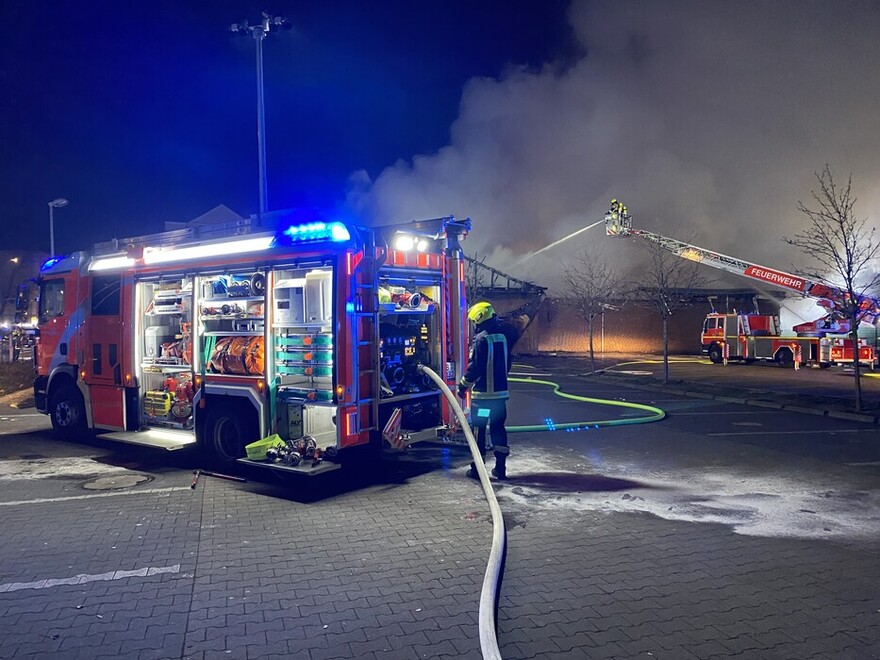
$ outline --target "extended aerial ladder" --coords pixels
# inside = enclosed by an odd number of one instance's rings
[[[796,275],[756,264],[632,226],[632,216],[627,212],[627,208],[617,200],[613,199],[609,210],[605,215],[606,235],[619,237],[634,236],[647,240],[682,258],[765,283],[815,299],[818,305],[828,310],[828,314],[820,319],[795,326],[793,330],[800,335],[844,334],[849,332],[849,321],[843,313],[844,305],[849,296],[846,291]],[[880,300],[864,295],[860,301],[863,322],[873,325],[880,323]]]

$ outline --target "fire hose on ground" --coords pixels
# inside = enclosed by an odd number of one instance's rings
[[[458,401],[446,384],[434,371],[421,364],[419,370],[431,378],[448,400],[465,435],[478,473],[479,479],[490,508],[493,524],[493,539],[481,592],[479,607],[479,634],[481,651],[485,660],[502,660],[495,632],[495,606],[499,581],[501,575],[506,536],[505,526],[501,511],[481,455],[478,449],[468,421]]]
[[[498,595],[498,585],[503,567],[503,558],[506,541],[506,532],[503,517],[486,469],[468,421],[458,401],[446,384],[434,371],[423,365],[419,365],[419,370],[431,378],[448,400],[465,435],[482,487],[490,508],[493,524],[493,539],[482,588],[479,609],[479,632],[481,649],[484,659],[500,660],[501,657],[495,632],[495,606]],[[636,409],[651,413],[646,416],[634,418],[536,425],[507,426],[508,433],[536,432],[554,430],[583,430],[600,427],[654,422],[665,418],[665,412],[657,407],[637,403],[587,397],[563,392],[558,383],[532,378],[518,378],[510,377],[509,382],[530,383],[551,386],[556,395],[576,401]]]
[[[661,409],[650,405],[616,400],[592,398],[563,392],[560,385],[554,382],[529,377],[525,378],[509,377],[509,382],[528,383],[550,386],[555,394],[564,398],[583,402],[642,410],[651,414],[646,416],[630,418],[564,423],[554,423],[548,422],[538,425],[507,426],[507,433],[516,433],[567,430],[584,430],[592,428],[648,423],[662,420],[665,416],[665,412]]]

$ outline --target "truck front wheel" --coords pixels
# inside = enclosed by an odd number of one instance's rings
[[[49,406],[49,411],[54,431],[60,436],[66,438],[71,438],[82,434],[86,427],[86,413],[82,395],[73,383],[67,383],[59,387],[51,396]]]
[[[715,364],[720,364],[723,360],[723,353],[721,348],[718,344],[714,344],[709,348],[708,355],[711,362]]]
[[[257,440],[254,426],[248,421],[250,416],[246,414],[237,407],[231,406],[226,409],[215,408],[209,412],[205,424],[205,448],[209,451],[212,458],[220,465],[229,465],[246,455],[245,446]]]

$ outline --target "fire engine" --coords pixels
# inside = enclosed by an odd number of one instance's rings
[[[411,442],[436,437],[450,428],[454,416],[440,392],[418,366],[427,365],[453,387],[462,373],[467,326],[461,242],[471,222],[450,217],[369,228],[338,221],[296,220],[293,213],[278,212],[232,223],[179,230],[98,244],[92,251],[53,257],[43,264],[39,278],[39,328],[34,389],[37,409],[49,415],[57,433],[70,436],[94,428],[106,439],[173,450],[197,445],[220,465],[246,460],[246,446],[273,435],[300,447],[302,462],[255,463],[313,475],[336,469],[344,458],[363,454],[362,449],[381,447],[382,429],[393,417]]]
[[[734,360],[751,363],[757,360],[773,361],[785,368],[801,364],[827,367],[833,364],[852,363],[855,359],[852,340],[845,336],[849,331],[849,322],[839,311],[848,294],[842,290],[795,275],[755,264],[632,226],[632,217],[621,203],[612,199],[611,207],[604,217],[606,235],[617,237],[633,236],[649,241],[680,257],[794,292],[817,300],[817,304],[830,311],[819,320],[793,326],[794,336],[782,335],[778,317],[759,313],[719,313],[714,310],[704,320],[701,336],[701,348],[714,364]],[[873,324],[880,322],[880,301],[866,295],[860,302],[864,321]],[[873,368],[876,362],[875,348],[860,340],[858,344],[858,361]]]

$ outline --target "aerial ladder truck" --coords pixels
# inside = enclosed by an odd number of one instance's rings
[[[755,313],[720,313],[713,310],[704,320],[701,336],[701,350],[715,364],[734,360],[751,363],[757,360],[771,360],[782,366],[813,365],[825,368],[833,364],[853,363],[855,359],[852,340],[845,336],[850,330],[849,321],[842,312],[849,294],[840,289],[796,275],[752,263],[632,226],[632,217],[616,198],[604,218],[606,235],[614,237],[637,237],[648,241],[682,258],[778,287],[816,300],[828,313],[820,319],[796,325],[792,329],[796,336],[782,335],[778,316]],[[866,295],[860,302],[863,321],[873,325],[880,323],[880,301]],[[858,362],[874,367],[876,360],[875,348],[860,340],[857,347]]]

